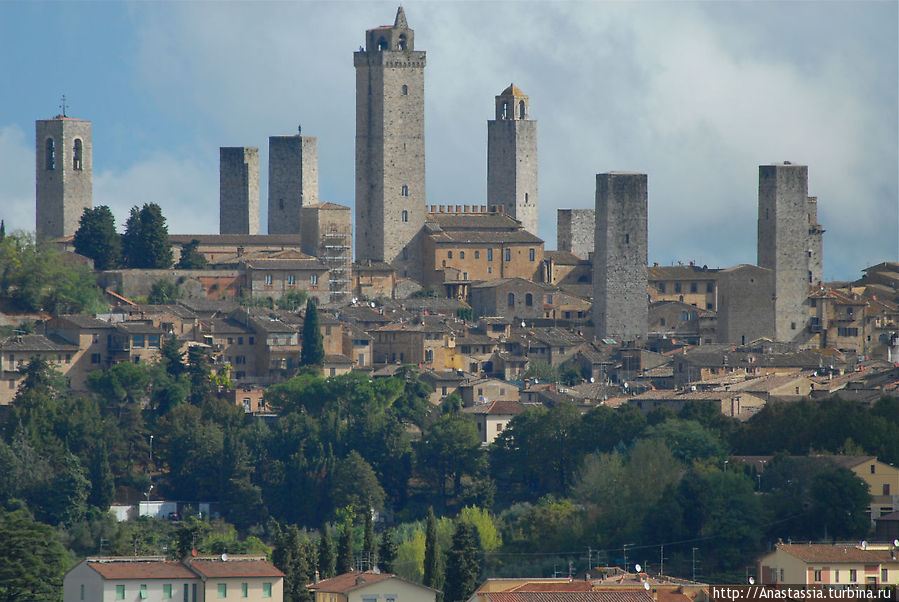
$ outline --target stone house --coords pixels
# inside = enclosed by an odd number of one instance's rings
[[[320,580],[308,585],[308,589],[313,592],[315,602],[367,602],[376,600],[380,602],[436,602],[437,590],[411,582],[389,573],[376,573],[371,571],[359,572],[352,571],[327,579]]]
[[[791,544],[777,543],[774,551],[761,557],[757,562],[758,581],[760,585],[784,584],[825,587],[838,589],[859,588],[870,586],[899,584],[899,562],[894,551],[887,545],[837,544]]]
[[[648,268],[648,294],[653,302],[664,301],[676,301],[702,309],[716,311],[718,307],[717,286],[717,278],[719,270],[696,266],[692,265],[662,266],[654,265]]]
[[[252,601],[282,601],[284,574],[262,556],[224,554],[220,557],[200,557],[187,559],[182,562],[167,560],[162,557],[88,557],[67,572],[63,580],[63,602],[88,601],[99,602],[118,600],[182,600],[201,601],[232,597]]]
[[[370,332],[373,339],[373,363],[378,364],[394,363],[407,364],[415,364],[428,369],[441,370],[453,367],[455,352],[455,336],[451,330],[445,326],[437,324],[428,324],[424,322],[404,322],[389,324]]]
[[[747,420],[763,408],[766,403],[764,399],[749,393],[737,391],[691,391],[653,390],[628,398],[628,403],[647,413],[660,406],[667,407],[677,413],[689,402],[693,401],[709,403],[726,416],[743,420]]]
[[[376,299],[383,298],[390,299],[394,297],[397,281],[396,271],[389,263],[373,261],[365,261],[352,264],[352,288],[354,296],[360,299]]]
[[[40,357],[66,375],[80,359],[84,352],[79,347],[56,335],[23,334],[9,337],[0,342],[0,405],[9,405],[16,395],[18,386],[26,376],[18,371],[24,369],[33,357]]]
[[[471,305],[475,317],[485,316],[500,317],[510,320],[513,324],[523,321],[532,322],[546,317],[545,305],[553,303],[553,289],[541,284],[520,277],[492,279],[472,284],[470,289]]]
[[[714,311],[701,309],[678,301],[665,300],[651,303],[649,307],[649,336],[656,339],[661,338],[673,339],[681,344],[692,345],[698,345],[709,344],[717,342],[717,316]]]
[[[478,404],[484,404],[495,400],[518,401],[519,397],[519,391],[518,387],[511,383],[496,379],[488,378],[483,378],[466,382],[459,385],[459,393],[463,403],[463,406],[468,407]]]
[[[517,401],[495,400],[488,403],[480,403],[470,407],[466,407],[462,411],[472,416],[475,420],[482,445],[489,445],[503,431],[510,420],[526,410],[526,406]]]
[[[866,312],[868,301],[847,292],[818,288],[809,295],[809,304],[810,318],[807,327],[815,347],[823,348],[828,347],[864,354],[866,347]]]
[[[555,285],[570,283],[590,284],[592,280],[592,262],[585,257],[583,258],[569,251],[559,250],[557,251],[544,251],[544,267],[542,281],[548,284]],[[592,239],[589,244],[592,246]]]
[[[246,276],[246,293],[252,297],[269,298],[275,300],[291,292],[304,291],[308,297],[326,305],[330,301],[329,268],[318,259],[294,250],[286,250],[271,254],[247,256],[238,259]]]

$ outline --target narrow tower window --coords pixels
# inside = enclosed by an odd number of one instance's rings
[[[533,296],[530,292],[525,295],[525,305],[529,307],[533,305]]]
[[[523,100],[519,102],[519,119],[525,119],[525,104]]]
[[[509,307],[513,307],[515,303],[514,294],[515,293],[508,293],[508,298],[507,303]]]
[[[404,223],[408,222],[408,212],[407,210],[403,210],[402,213],[402,222],[404,222]]]
[[[377,45],[378,51],[388,50],[388,44],[385,38],[381,37],[383,38],[380,38]]]
[[[52,138],[48,138],[46,142],[46,170],[55,170],[55,143]]]
[[[398,39],[398,49],[401,50],[406,50],[407,46],[406,38],[405,34],[401,34]]]
[[[509,115],[509,106],[508,101],[503,101],[502,106],[502,119],[508,119]]]
[[[409,197],[408,186],[406,185],[402,185],[401,190],[401,196],[405,197]]]
[[[83,170],[83,145],[82,140],[77,138],[74,140],[73,153],[73,170]]]
[[[408,86],[404,84],[403,86],[402,84],[402,95],[408,95]]]

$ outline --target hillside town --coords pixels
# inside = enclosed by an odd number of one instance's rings
[[[824,282],[827,237],[817,210],[831,200],[808,195],[816,166],[785,162],[758,166],[757,263],[715,269],[686,260],[668,266],[648,262],[648,174],[620,171],[596,173],[594,207],[558,209],[556,246],[538,237],[537,122],[531,118],[529,97],[513,83],[497,82],[494,119],[488,121],[486,202],[430,205],[425,197],[424,51],[400,6],[392,24],[369,29],[353,59],[356,77],[355,206],[320,199],[317,138],[301,133],[269,136],[266,234],[261,231],[259,148],[220,147],[220,234],[176,233],[154,202],[135,207],[118,228],[108,207],[94,204],[92,122],[62,114],[36,121],[35,233],[0,231],[0,478],[0,536],[29,532],[17,545],[45,547],[43,591],[0,571],[0,598],[15,600],[212,600],[523,602],[707,602],[711,586],[727,583],[845,588],[899,586],[899,262],[876,259],[854,281]]]

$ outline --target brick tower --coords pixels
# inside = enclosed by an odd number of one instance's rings
[[[816,284],[822,280],[822,238],[823,230],[817,220],[817,198],[808,196],[808,166],[786,163],[759,166],[758,237],[758,265],[774,272],[774,289],[771,294],[774,301],[774,336],[777,341],[801,342],[806,336],[805,329],[809,316],[808,297],[810,284]]]
[[[259,153],[257,147],[220,147],[220,234],[259,234]]]
[[[36,121],[36,240],[51,239],[74,235],[84,210],[92,207],[92,149],[90,121],[70,118],[63,113],[52,119]]]
[[[317,204],[319,195],[318,176],[317,137],[298,135],[288,136],[270,136],[269,141],[268,223],[268,234],[296,234],[301,232],[301,215],[303,206]]]
[[[420,280],[422,264],[418,247],[425,214],[424,80],[425,52],[414,50],[414,32],[408,26],[404,12],[401,6],[397,12],[394,25],[367,30],[365,48],[353,53],[356,72],[356,157],[355,176],[356,260],[387,261],[395,266],[399,275]]]
[[[495,97],[495,120],[488,120],[487,181],[487,192],[488,206],[503,206],[506,214],[522,222],[524,229],[537,236],[538,223],[537,196],[537,121],[529,119],[529,98],[512,83],[500,95]]]
[[[593,267],[594,302],[593,315],[596,337],[623,340],[645,339],[648,327],[648,280],[647,175],[642,173],[612,172],[596,175],[595,226],[595,249]]]

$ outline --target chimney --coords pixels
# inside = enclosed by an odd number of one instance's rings
[[[320,574],[319,570],[315,570],[314,575],[313,583],[317,585],[320,581]]]

